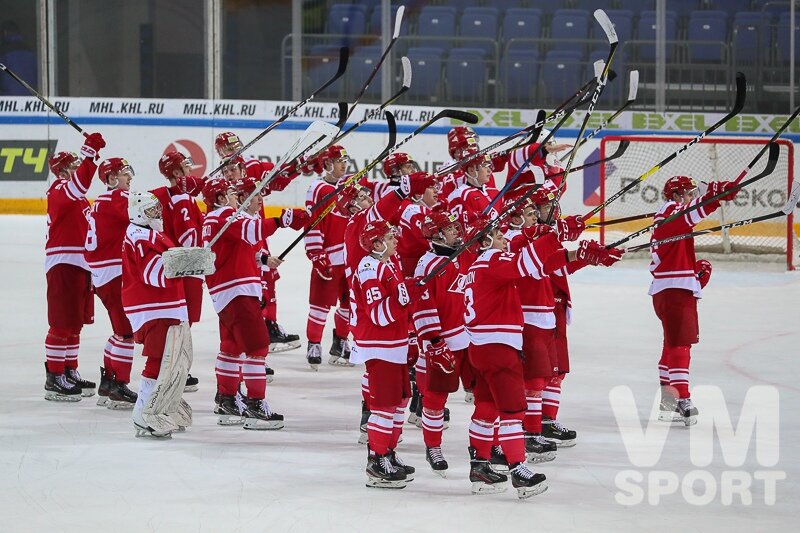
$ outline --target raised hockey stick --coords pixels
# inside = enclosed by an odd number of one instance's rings
[[[86,136],[88,135],[83,129],[68,117],[35,89],[5,65],[0,62],[0,70],[2,70],[21,85],[29,92],[55,113],[70,126],[83,135]]]
[[[722,224],[718,226],[695,231],[690,233],[678,235],[636,246],[626,249],[626,252],[630,252],[642,250],[666,243],[673,242],[711,233],[725,229],[729,229],[756,223],[784,216],[788,216],[797,207],[800,200],[800,183],[794,181],[788,201],[782,209],[772,213],[730,223]]]
[[[586,225],[586,228],[593,228],[617,224],[629,222],[649,218],[651,218],[657,214],[654,212],[652,213],[648,213],[615,219],[604,220],[599,222]]]
[[[723,125],[728,121],[740,113],[745,103],[747,89],[746,86],[746,79],[743,73],[737,71],[736,78],[736,93],[735,102],[730,112],[713,125],[701,132],[690,141],[655,165],[644,173],[597,206],[581,218],[586,220],[597,214],[608,205],[621,197],[628,191],[659,171],[685,151],[705,137]]]
[[[346,71],[349,59],[349,48],[345,46],[340,48],[339,53],[339,61],[336,73],[322,85],[314,91],[305,99],[296,104],[283,115],[270,124],[269,126],[227,159],[232,159],[240,156],[257,142],[293,115],[301,108],[307,104],[342,76]],[[226,160],[208,174],[208,176],[212,176],[219,172],[225,166]]]
[[[762,148],[739,176],[736,181],[740,179],[752,169],[769,147],[769,155],[766,166],[760,173],[744,182],[739,183],[730,189],[708,198],[677,212],[661,221],[654,222],[648,226],[630,234],[615,242],[607,246],[607,248],[616,247],[629,241],[652,230],[656,227],[665,224],[700,208],[746,186],[772,174],[776,166],[780,153],[780,147],[776,142],[771,141]]]
[[[427,275],[417,282],[422,285],[442,271],[446,265],[453,261],[466,250],[481,239],[491,230],[499,225],[501,221],[519,206],[523,204],[537,190],[541,187],[541,184],[534,184],[533,186],[499,214],[499,216],[489,222],[485,228],[484,228],[457,249],[443,261],[439,264]],[[596,165],[603,164],[620,157],[624,154],[630,142],[626,144],[621,142],[615,153],[603,159],[573,168],[570,172],[577,172]],[[550,177],[556,177],[564,175],[564,171],[555,174]]]
[[[258,182],[256,187],[238,207],[207,245],[200,247],[181,247],[171,248],[162,254],[166,278],[213,274],[215,270],[214,261],[216,256],[210,249],[243,211],[253,198],[260,194],[263,189],[270,183],[279,170],[279,166],[275,165],[265,178]],[[323,135],[333,137],[338,133],[339,129],[335,126],[322,121],[314,121],[287,151],[281,160],[292,161],[301,150],[300,148],[310,135]]]

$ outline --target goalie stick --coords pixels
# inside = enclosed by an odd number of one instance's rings
[[[628,248],[625,252],[633,252],[653,247],[661,244],[673,242],[711,233],[725,229],[729,229],[756,223],[784,216],[788,216],[797,207],[800,200],[800,183],[794,181],[789,199],[785,205],[781,210],[768,214],[725,224],[710,228],[699,230],[689,233],[672,236],[667,238]]]

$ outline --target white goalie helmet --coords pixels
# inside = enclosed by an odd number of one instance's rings
[[[149,192],[130,192],[128,198],[128,214],[130,222],[142,226],[146,226],[158,231],[163,231],[162,208],[160,203],[156,196]]]

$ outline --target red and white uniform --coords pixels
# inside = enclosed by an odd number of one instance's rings
[[[559,165],[549,165],[546,158],[547,153],[543,151],[537,154],[525,168],[517,179],[514,186],[515,187],[526,184],[543,183],[551,177],[564,169]],[[538,149],[540,143],[533,143],[524,147],[511,152],[508,159],[508,169],[507,180],[510,180],[522,166],[532,153]],[[556,187],[560,185],[563,178],[562,176],[557,176],[552,179]]]
[[[47,227],[45,270],[46,272],[56,265],[61,264],[73,265],[88,271],[88,266],[84,256],[86,234],[88,229],[88,216],[90,208],[86,195],[97,167],[92,158],[85,158],[69,180],[55,179],[47,191]]]
[[[549,277],[545,271],[541,278],[525,277],[516,282],[523,312],[523,322],[543,329],[554,329],[556,321],[554,312],[555,306],[553,292]],[[520,230],[510,229],[505,234],[509,242],[509,249],[513,252],[519,251],[527,246],[529,242]]]
[[[176,245],[165,235],[146,227],[129,224],[123,244],[122,265],[123,286],[122,291],[122,301],[125,312],[135,332],[141,329],[147,322],[159,319],[171,319],[181,321],[188,321],[188,313],[183,284],[179,279],[167,279],[164,274],[164,266],[161,253]]]
[[[413,275],[419,260],[430,248],[430,243],[422,234],[421,226],[426,214],[431,211],[425,204],[410,202],[404,207],[399,220],[399,224],[400,232],[397,253],[400,259],[404,274],[408,277]]]
[[[490,191],[486,186],[478,187],[465,183],[453,191],[448,198],[449,210],[459,217],[465,227],[473,220],[483,213],[490,203],[492,199],[490,195]],[[498,213],[493,207],[489,212],[490,218],[495,218]]]
[[[368,209],[358,212],[349,218],[344,234],[345,256],[348,280],[357,269],[360,262],[367,254],[361,247],[359,241],[361,233],[368,223],[380,220],[385,220],[391,223],[393,218],[396,218],[399,211],[407,200],[395,191],[391,194],[388,194]]]
[[[442,338],[453,352],[468,348],[469,341],[464,324],[464,295],[466,276],[461,270],[457,261],[449,264],[425,285],[427,296],[423,296],[416,304],[413,319],[419,338],[425,342],[437,337]],[[414,275],[417,279],[426,276],[448,258],[428,250],[419,260]]]
[[[339,213],[334,209],[324,217],[320,223],[305,236],[305,242],[306,252],[309,256],[324,253],[332,266],[344,265],[344,232],[348,222],[347,218]],[[336,197],[334,193],[336,186],[321,178],[312,183],[308,190],[306,198],[306,208],[309,209],[325,197],[330,195],[330,200],[311,214],[313,219],[321,213],[331,204],[335,202]]]

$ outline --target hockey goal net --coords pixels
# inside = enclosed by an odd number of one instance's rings
[[[599,214],[601,222],[657,211],[664,202],[662,195],[663,185],[668,178],[675,175],[687,175],[699,182],[718,180],[734,180],[764,145],[765,139],[725,138],[705,138],[602,210]],[[780,218],[701,236],[694,238],[697,252],[739,260],[775,260],[786,261],[787,269],[794,270],[792,252],[796,239],[792,216]],[[702,222],[697,229],[701,229],[771,213],[782,209],[787,201],[793,179],[794,159],[793,143],[779,139],[780,157],[772,174],[740,190],[735,200],[723,203],[722,207]],[[601,202],[631,182],[689,141],[691,137],[663,136],[609,136],[601,139],[600,158],[613,153],[623,139],[631,142],[623,157],[602,166],[600,178],[600,198]],[[600,240],[606,245],[652,223],[652,218],[609,225],[600,227]],[[651,235],[645,234],[625,244],[631,246],[648,242]],[[745,179],[763,170],[767,159],[766,154]]]

